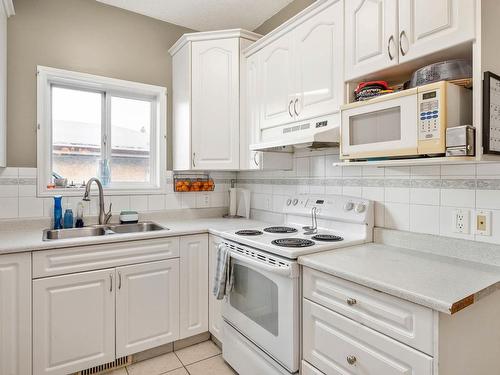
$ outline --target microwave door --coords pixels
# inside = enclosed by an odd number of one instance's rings
[[[354,107],[342,112],[342,157],[353,159],[385,157],[409,156],[417,154],[417,103],[415,95],[411,95]]]

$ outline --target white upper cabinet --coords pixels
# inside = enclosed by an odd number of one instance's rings
[[[229,30],[186,34],[169,50],[173,58],[173,162],[175,170],[239,170],[240,164],[240,91],[241,50],[249,44],[258,39],[259,35],[243,30]]]
[[[175,259],[153,262],[116,268],[116,356],[120,357],[146,350],[177,340],[179,336],[179,261]],[[154,306],[154,308],[147,308],[147,306]]]
[[[21,254],[0,255],[0,375],[16,375],[23,374],[27,375],[31,374],[31,315],[31,253],[23,253]]]
[[[239,169],[239,38],[230,39],[202,41],[192,43],[192,147],[193,169]]]
[[[294,116],[292,107],[295,97],[293,94],[294,86],[294,75],[292,51],[292,42],[291,35],[287,34],[262,49],[259,55],[259,62],[261,66],[261,83],[262,107],[260,127],[263,129],[294,121]]]
[[[404,62],[472,40],[475,35],[475,0],[399,0],[400,62]]]
[[[305,119],[331,113],[333,109],[337,109],[342,103],[342,90],[343,78],[342,74],[343,68],[343,10],[342,1],[336,1],[326,9],[299,25],[294,33],[295,52],[294,56],[296,80],[295,88],[296,94],[292,108],[295,116],[301,119]]]
[[[259,79],[258,94],[260,101],[260,129],[264,130],[295,122],[338,112],[340,104],[343,104],[343,69],[344,62],[343,39],[343,0],[328,0],[314,4],[251,47],[245,52],[248,59],[256,62]]]
[[[346,79],[348,80],[359,77],[389,67],[398,63],[398,43],[397,0],[350,0],[345,2],[346,56]]]
[[[473,40],[475,36],[475,0],[351,0],[345,1],[346,49],[346,80],[353,80],[357,78],[365,77],[398,64],[426,56],[439,51]]]

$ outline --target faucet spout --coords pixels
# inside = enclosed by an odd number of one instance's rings
[[[111,213],[111,209],[112,205],[110,203],[109,211],[105,213],[104,203],[104,199],[103,188],[102,184],[99,179],[95,178],[89,179],[86,185],[84,194],[83,199],[85,201],[90,201],[90,195],[91,185],[95,182],[98,188],[99,198],[99,211],[98,222],[100,225],[107,224],[111,218],[112,214]]]

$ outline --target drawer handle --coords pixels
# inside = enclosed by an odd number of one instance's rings
[[[349,365],[354,365],[356,363],[357,359],[355,356],[349,355],[351,356],[347,356],[346,360]]]
[[[346,302],[347,302],[348,305],[352,306],[356,304],[357,304],[357,300],[353,298],[348,298]]]

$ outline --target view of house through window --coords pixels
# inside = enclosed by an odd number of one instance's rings
[[[150,183],[151,167],[151,133],[153,113],[152,100],[120,97],[106,92],[86,90],[56,86],[51,87],[52,102],[52,177],[57,178],[66,178],[69,183],[73,182],[78,185],[92,177],[100,177],[99,161],[108,160],[110,168],[110,183]]]

